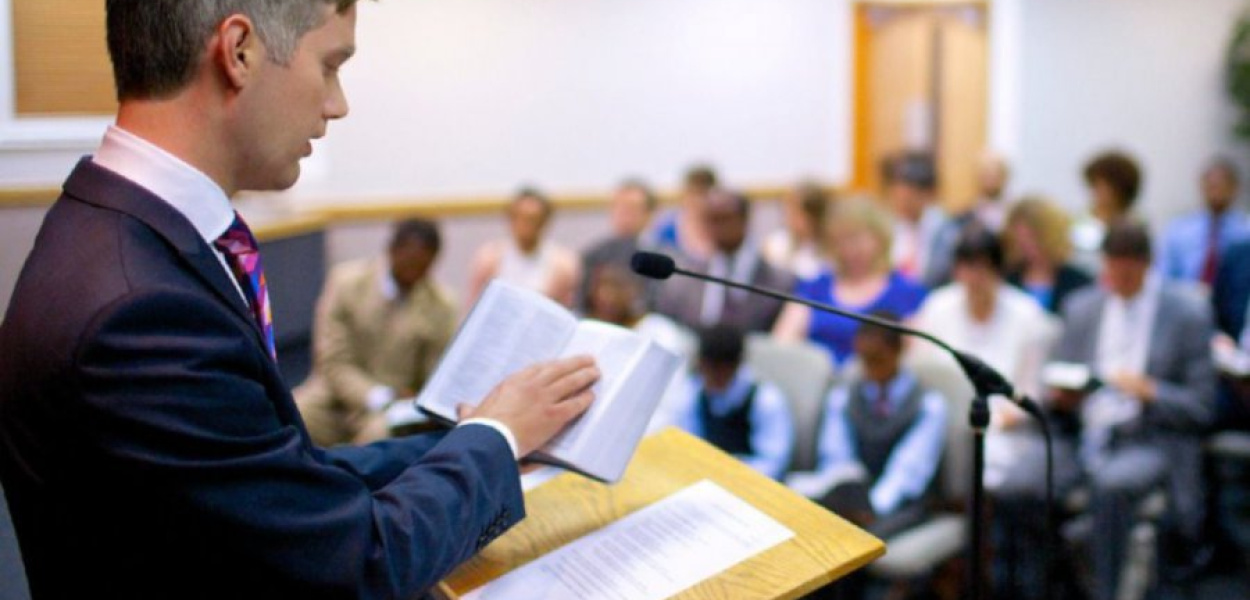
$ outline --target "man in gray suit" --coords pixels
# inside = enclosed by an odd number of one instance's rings
[[[763,260],[756,246],[747,238],[750,202],[739,193],[715,189],[707,195],[704,220],[715,249],[710,261],[689,260],[682,266],[691,270],[786,292],[791,291],[795,278],[789,273],[771,266]],[[778,300],[686,277],[672,279],[661,286],[656,309],[694,330],[724,324],[746,332],[771,330],[783,304]]]
[[[1095,583],[1094,598],[1114,599],[1138,502],[1153,489],[1166,489],[1174,529],[1180,540],[1196,541],[1202,520],[1201,436],[1213,419],[1215,375],[1208,351],[1214,325],[1208,306],[1190,293],[1151,274],[1152,255],[1149,234],[1142,224],[1126,221],[1111,225],[1102,246],[1104,269],[1101,284],[1072,295],[1063,308],[1064,333],[1052,357],[1059,362],[1086,364],[1103,385],[1095,393],[1058,392],[1053,399],[1053,410],[1073,416],[1081,426],[1075,454],[1091,492],[1095,535],[1092,540]]]

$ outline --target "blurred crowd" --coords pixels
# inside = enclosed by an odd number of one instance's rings
[[[1006,398],[993,398],[984,474],[990,501],[989,585],[1000,598],[1140,598],[1162,585],[1181,585],[1222,566],[1244,573],[1250,566],[1250,487],[1250,411],[1250,214],[1238,204],[1239,172],[1232,161],[1215,157],[1197,176],[1192,211],[1168,223],[1149,224],[1136,209],[1143,169],[1127,152],[1109,152],[1090,158],[1082,172],[1089,193],[1085,209],[1071,212],[1044,196],[1006,198],[1010,166],[991,155],[979,164],[979,197],[958,214],[942,208],[934,159],[930,154],[906,151],[883,160],[878,194],[844,197],[815,182],[800,182],[782,198],[784,225],[760,239],[750,235],[753,203],[706,165],[689,168],[677,202],[664,210],[652,188],[638,179],[622,182],[609,203],[611,235],[579,253],[547,235],[555,208],[539,189],[523,188],[506,209],[510,236],[482,245],[469,268],[470,293],[459,306],[428,274],[440,248],[440,229],[428,220],[398,223],[385,256],[335,266],[318,305],[313,373],[295,395],[318,444],[363,443],[392,434],[387,409],[420,391],[464,311],[495,277],[538,291],[585,316],[633,329],[686,358],[690,369],[673,380],[652,424],[686,429],[888,541],[891,562],[818,592],[821,597],[959,597],[969,583],[961,575],[966,489],[944,482],[967,468],[954,449],[965,444],[969,388],[958,387],[956,366],[934,346],[835,315],[687,277],[652,283],[629,272],[628,260],[638,249],[671,253],[682,267],[798,295],[809,300],[918,327],[985,361],[1042,405],[1055,435],[1056,506],[1046,519],[1043,448],[1038,425]],[[955,541],[921,544],[918,540],[952,522]],[[1054,546],[1057,559],[1047,565],[1039,548]]]

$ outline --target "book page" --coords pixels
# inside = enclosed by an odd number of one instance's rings
[[[461,327],[430,381],[422,391],[417,401],[419,406],[451,421],[456,421],[456,406],[463,403],[475,406],[498,384],[510,375],[532,364],[557,357],[576,326],[576,319],[565,308],[536,292],[495,280],[489,285]]]
[[[709,480],[704,480],[553,551],[462,597],[467,600],[658,600],[672,596],[795,536],[794,532],[750,504]]]
[[[579,324],[559,356],[566,357],[589,354],[594,357],[601,374],[600,378],[593,388],[596,400],[586,412],[544,447],[544,452],[570,462],[580,462],[575,459],[571,460],[585,444],[590,433],[599,431],[597,424],[608,410],[616,391],[625,379],[632,376],[633,366],[648,341],[626,329],[602,322],[588,320]],[[592,442],[601,445],[605,440],[597,439]]]
[[[570,462],[576,462],[582,470],[608,481],[615,481],[622,475],[637,445],[644,434],[668,386],[683,362],[678,356],[649,340],[644,340],[641,352],[634,359],[627,377],[623,378],[608,394],[595,414],[587,416],[595,420],[588,426],[593,435],[569,448]]]

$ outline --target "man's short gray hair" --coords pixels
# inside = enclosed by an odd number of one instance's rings
[[[340,13],[353,6],[357,0],[106,0],[108,46],[113,65],[118,100],[166,97],[178,91],[189,83],[195,74],[205,44],[220,23],[232,14],[244,14],[252,20],[271,60],[284,65],[289,61],[301,37],[321,24],[325,6],[332,5]]]

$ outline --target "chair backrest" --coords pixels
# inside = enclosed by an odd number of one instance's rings
[[[972,450],[969,411],[975,391],[954,360],[946,356],[930,353],[909,353],[905,363],[924,386],[940,393],[947,402],[947,434],[942,464],[939,474],[941,478],[940,488],[943,500],[949,503],[962,503],[969,491],[972,472]]]
[[[792,471],[814,470],[816,459],[816,447],[825,396],[833,380],[834,371],[828,354],[818,347],[807,342],[780,342],[764,334],[751,334],[746,341],[746,362],[759,378],[776,384],[785,394],[790,404],[795,425],[795,446],[791,466]]]
[[[0,600],[29,600],[30,596],[23,563],[21,558],[15,531],[10,516],[6,498],[2,487],[0,487]]]

